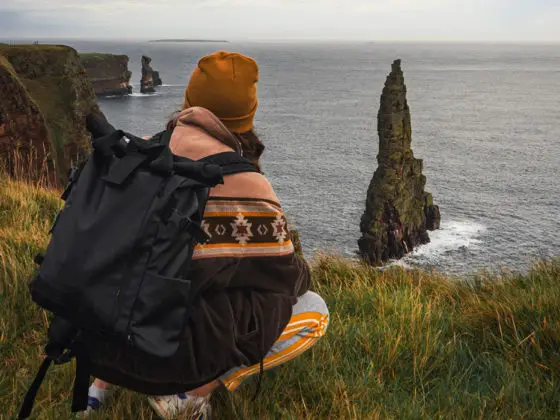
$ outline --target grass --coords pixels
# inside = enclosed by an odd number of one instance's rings
[[[294,419],[473,419],[560,419],[560,259],[536,262],[527,274],[504,273],[476,275],[470,283],[449,279],[435,272],[407,271],[397,268],[382,271],[338,258],[323,256],[312,261],[314,289],[326,299],[331,313],[331,322],[326,337],[303,356],[265,375],[260,397],[253,403],[254,381],[245,385],[231,398],[221,391],[213,399],[217,418]],[[40,362],[49,317],[29,299],[26,283],[34,268],[32,258],[47,242],[47,232],[60,204],[58,191],[42,189],[0,177],[0,388],[0,418],[8,419],[17,409]],[[70,397],[74,365],[52,367],[43,385],[34,411],[35,419],[70,419]],[[92,419],[155,419],[144,396],[127,391],[120,391],[116,404]]]

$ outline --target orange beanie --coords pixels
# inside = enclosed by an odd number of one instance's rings
[[[238,53],[232,53],[224,51],[220,51],[201,58],[193,72],[185,93],[185,101],[182,109],[197,106],[206,108],[216,115],[230,131],[240,133],[246,132],[252,129],[254,117],[258,106],[257,93],[257,84],[259,76],[257,63],[251,58]]]

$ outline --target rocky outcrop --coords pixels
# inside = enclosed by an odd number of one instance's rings
[[[158,71],[153,70],[152,72],[153,84],[154,87],[161,86],[163,83],[161,79]]]
[[[132,88],[129,83],[132,74],[128,68],[129,57],[125,55],[121,55],[94,53],[81,53],[80,58],[82,63],[86,69],[95,93],[98,96],[120,96],[132,93]]]
[[[426,179],[422,173],[423,161],[414,157],[411,147],[412,136],[410,112],[406,97],[406,88],[400,60],[396,60],[392,66],[392,70],[387,78],[381,98],[381,104],[378,117],[379,151],[377,158],[378,166],[368,189],[365,212],[362,217],[360,227],[362,235],[358,242],[361,256],[368,263],[378,265],[390,259],[401,258],[417,246],[430,242],[427,231],[439,228],[440,215],[438,206],[433,205],[432,195],[424,191]]]
[[[141,93],[154,93],[155,91],[154,87],[162,84],[159,74],[160,73],[153,70],[150,64],[152,60],[151,58],[146,56],[142,56],[142,75],[140,83],[141,83]]]
[[[46,181],[50,184],[59,185],[64,183],[69,165],[83,158],[89,150],[90,136],[85,127],[85,117],[88,113],[99,112],[97,101],[86,72],[75,50],[65,46],[37,45],[16,45],[12,46],[0,46],[0,166],[11,175],[38,181]]]

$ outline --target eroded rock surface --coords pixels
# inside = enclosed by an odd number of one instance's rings
[[[75,50],[67,46],[49,45],[1,45],[0,50],[0,164],[8,174],[36,181],[48,181],[49,184],[60,185],[65,183],[68,167],[81,159],[89,152],[90,136],[85,127],[85,116],[89,113],[100,113],[96,98],[87,74]]]
[[[381,98],[381,104],[378,117],[379,153],[377,157],[378,167],[374,174],[367,193],[366,208],[361,220],[360,228],[363,236],[358,241],[361,257],[370,264],[378,265],[390,259],[399,259],[419,245],[428,243],[430,239],[427,230],[439,229],[440,217],[439,207],[433,204],[432,195],[425,191],[426,177],[422,174],[423,161],[414,157],[411,147],[412,136],[410,111],[406,97],[406,88],[400,60],[396,60],[392,66],[392,70],[387,78]]]
[[[125,55],[106,54],[96,53],[81,53],[80,58],[87,71],[96,96],[120,96],[132,93],[132,88],[130,84],[130,80],[132,73],[128,70],[129,57]]]

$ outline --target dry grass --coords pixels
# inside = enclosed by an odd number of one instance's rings
[[[214,399],[216,418],[301,419],[329,418],[336,419],[510,419],[560,419],[560,260],[536,262],[527,275],[512,274],[478,275],[472,283],[450,280],[435,272],[407,271],[397,268],[382,271],[334,257],[322,256],[313,261],[314,287],[327,301],[331,312],[331,323],[326,337],[305,355],[265,375],[262,392],[257,402],[251,402],[254,382],[246,385],[231,398],[221,391]],[[47,231],[60,204],[57,191],[51,191],[0,178],[0,388],[0,418],[9,418],[16,411],[40,361],[48,318],[28,297],[26,282],[34,270],[32,258],[47,242]],[[70,394],[73,376],[73,365],[52,368],[44,383],[34,412],[37,419],[70,419]],[[144,396],[122,390],[114,405],[92,419],[155,419]]]

